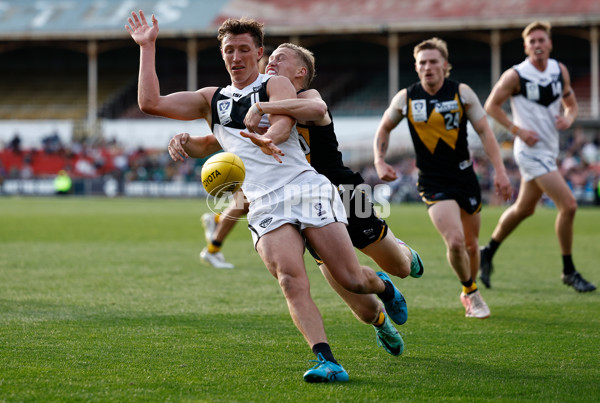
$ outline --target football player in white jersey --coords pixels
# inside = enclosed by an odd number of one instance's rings
[[[522,33],[526,58],[522,63],[505,71],[493,89],[485,104],[487,113],[505,127],[515,136],[514,155],[522,177],[517,201],[503,213],[499,220],[488,245],[481,249],[481,279],[487,287],[491,286],[492,259],[499,246],[522,221],[533,214],[540,199],[545,192],[558,209],[555,226],[563,261],[562,282],[580,292],[594,291],[596,287],[583,278],[575,268],[572,258],[573,227],[577,203],[565,180],[557,169],[556,159],[559,151],[559,131],[568,129],[577,117],[578,107],[567,68],[549,56],[552,50],[551,27],[549,23],[536,21],[528,25]],[[512,122],[501,107],[510,98],[513,118]]]
[[[292,98],[296,97],[295,89],[286,77],[260,75],[257,63],[263,53],[264,26],[256,21],[244,19],[229,19],[220,26],[218,36],[222,58],[231,79],[231,85],[225,88],[205,87],[195,91],[185,91],[161,96],[155,65],[156,41],[158,34],[158,20],[152,15],[152,27],[148,24],[142,11],[139,15],[132,13],[125,28],[140,47],[140,67],[138,93],[138,102],[141,110],[149,114],[182,120],[205,119],[214,133],[184,147],[186,154],[196,157],[207,156],[221,149],[239,154],[246,167],[246,179],[242,188],[250,202],[249,220],[256,249],[270,272],[278,280],[294,322],[317,357],[317,364],[303,375],[306,382],[348,381],[348,373],[336,361],[327,340],[321,315],[310,295],[310,287],[303,258],[305,237],[325,262],[332,277],[346,290],[359,294],[375,294],[381,299],[390,318],[400,325],[407,320],[406,301],[385,273],[376,273],[368,267],[360,265],[345,227],[346,217],[341,199],[329,181],[309,165],[300,146],[294,120],[284,115],[268,115],[270,127],[264,135],[264,144],[260,149],[240,134],[247,111],[255,102]],[[286,201],[299,197],[309,199],[317,214],[303,214],[304,206]],[[322,189],[329,188],[328,192],[322,191],[315,200],[315,185]],[[299,189],[307,189],[310,194],[290,192]]]

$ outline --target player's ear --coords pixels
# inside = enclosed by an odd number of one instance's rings
[[[263,48],[262,46],[258,48],[258,54],[257,61],[259,61],[262,57],[264,53],[264,46]]]
[[[298,76],[305,77],[307,73],[307,68],[303,66],[302,66],[298,68],[297,73]]]

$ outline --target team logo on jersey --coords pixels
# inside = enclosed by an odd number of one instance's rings
[[[426,102],[423,98],[418,100],[411,100],[410,105],[411,103],[411,112],[413,121],[418,122],[422,122],[427,121],[427,113]]]
[[[449,100],[451,101],[437,102],[435,106],[435,110],[439,113],[444,113],[453,111],[458,110],[458,102],[455,100]]]
[[[540,99],[540,94],[539,87],[536,83],[530,82],[526,82],[526,95],[527,99],[534,101],[536,101]]]
[[[231,115],[232,107],[232,101],[227,99],[225,100],[221,100],[217,101],[217,110],[219,119],[222,126],[226,125],[232,121]]]
[[[262,86],[256,86],[252,88],[253,92],[256,92],[260,90]]]

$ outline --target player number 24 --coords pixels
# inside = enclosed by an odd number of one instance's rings
[[[448,131],[459,128],[460,120],[460,116],[459,112],[455,112],[453,113],[448,113],[444,115],[446,130]]]

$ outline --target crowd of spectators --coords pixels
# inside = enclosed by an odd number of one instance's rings
[[[99,140],[64,144],[56,134],[50,134],[42,140],[39,148],[23,149],[19,135],[15,134],[11,141],[6,144],[0,144],[0,185],[4,179],[33,179],[54,178],[60,170],[65,170],[73,179],[87,179],[111,177],[120,182],[147,181],[161,182],[178,181],[185,182],[200,181],[203,160],[188,159],[185,163],[174,163],[170,158],[166,149],[146,149],[140,148],[128,150],[115,140]],[[600,179],[600,133],[591,139],[576,128],[566,141],[559,163],[560,169],[580,204],[600,204],[598,187]],[[399,175],[398,179],[390,184],[391,188],[390,200],[394,202],[412,202],[420,200],[416,187],[417,173],[414,156],[410,149],[392,159]],[[493,191],[493,170],[483,153],[473,152],[474,167],[479,179],[485,203],[501,204]],[[503,152],[505,165],[514,188],[515,198],[518,191],[520,175],[512,156],[510,145],[503,144]],[[367,184],[373,186],[382,183],[378,178],[373,166],[369,164],[361,167],[350,166],[361,172]],[[545,204],[551,201],[544,199]]]

